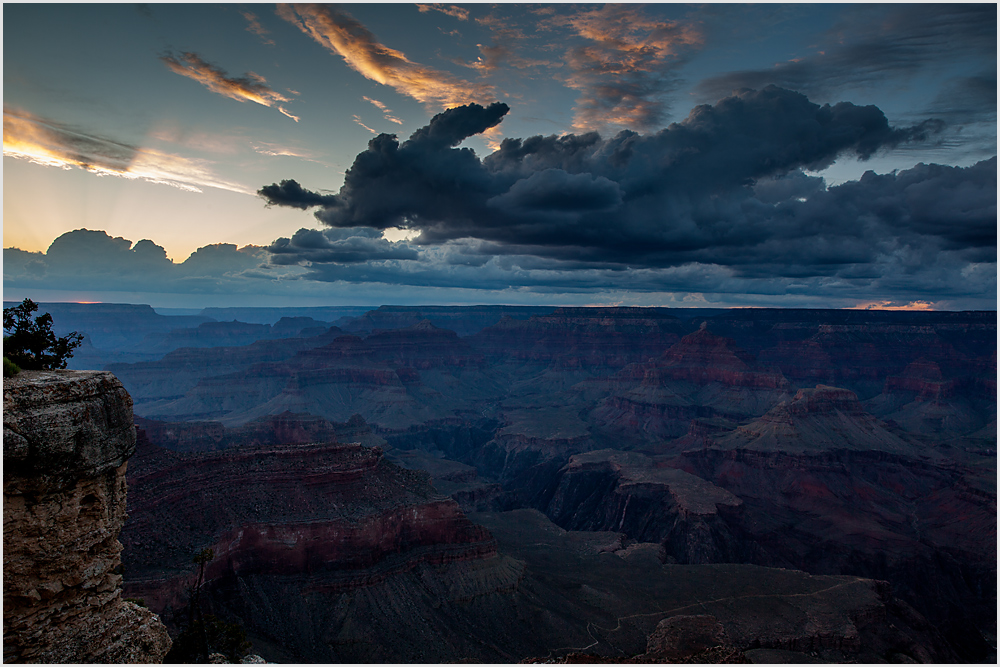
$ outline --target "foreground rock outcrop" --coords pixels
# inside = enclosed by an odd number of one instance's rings
[[[110,663],[160,663],[172,644],[166,630],[155,613],[122,599],[119,532],[125,520],[126,462],[135,448],[131,398],[113,374],[102,372],[38,371],[4,379],[4,571],[3,662]]]

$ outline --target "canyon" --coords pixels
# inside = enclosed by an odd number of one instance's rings
[[[739,309],[444,307],[386,307],[331,319],[282,320],[309,314],[273,312],[269,322],[179,321],[134,359],[97,353],[133,397],[140,444],[129,466],[129,518],[122,533],[125,587],[176,628],[196,570],[190,557],[208,546],[218,555],[206,568],[205,600],[215,614],[242,623],[259,653],[278,661],[505,661],[584,654],[604,659],[659,655],[680,658],[681,646],[724,645],[756,662],[816,653],[826,661],[994,661],[996,636],[996,313]]]

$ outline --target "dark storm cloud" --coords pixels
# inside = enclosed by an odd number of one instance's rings
[[[424,244],[467,238],[493,243],[496,253],[535,255],[562,260],[642,266],[665,266],[700,260],[729,264],[791,222],[774,221],[788,215],[752,198],[750,188],[757,180],[778,178],[800,169],[821,169],[843,154],[866,159],[878,151],[926,136],[930,122],[908,128],[891,128],[879,108],[849,104],[817,105],[798,93],[771,87],[761,91],[743,91],[716,104],[698,106],[686,119],[655,134],[643,136],[626,131],[604,141],[598,134],[505,139],[499,150],[481,161],[471,150],[453,148],[465,138],[495,125],[507,110],[506,105],[457,107],[435,117],[401,146],[393,135],[378,135],[355,160],[338,195],[319,195],[284,182],[260,190],[268,203],[299,207],[313,203],[321,206],[315,217],[331,227],[407,228],[421,232],[415,241]]]
[[[506,109],[488,115],[483,107],[460,107],[438,116],[401,145],[393,135],[378,135],[356,159],[337,196],[298,192],[290,205],[326,197],[316,217],[330,228],[322,232],[302,230],[294,239],[280,239],[272,248],[274,264],[305,266],[303,278],[313,281],[571,293],[598,289],[763,294],[833,295],[845,299],[995,299],[996,233],[996,158],[966,168],[924,164],[882,176],[869,171],[862,179],[831,187],[803,170],[821,169],[843,155],[864,159],[904,143],[926,141],[940,125],[929,120],[907,128],[891,127],[879,109],[844,103],[820,106],[791,91],[770,87],[695,108],[686,119],[650,136],[624,131],[606,140],[595,134],[505,139],[498,151],[481,160],[470,150],[456,147],[468,134],[489,127]],[[409,243],[392,245],[380,237],[382,228],[403,227],[420,233]],[[269,186],[275,205],[283,186]]]
[[[482,194],[490,189],[490,177],[471,148],[453,148],[466,138],[483,132],[496,125],[509,109],[507,105],[497,102],[485,107],[475,104],[454,108],[434,116],[429,124],[413,133],[401,146],[394,135],[381,134],[369,142],[368,150],[358,155],[345,177],[345,183],[339,195],[323,195],[303,189],[295,181],[286,181],[261,188],[259,193],[269,204],[306,208],[316,205],[323,206],[317,216],[332,227],[365,226],[380,229],[409,226],[404,219],[408,214],[429,215],[445,220],[472,210],[486,208]],[[420,212],[414,210],[414,202],[419,202]]]
[[[338,200],[335,195],[324,195],[303,189],[298,182],[292,179],[283,180],[278,184],[274,184],[260,188],[257,194],[266,200],[268,205],[277,205],[305,210],[315,206],[331,206],[336,204]]]
[[[303,229],[297,231],[291,238],[279,238],[267,248],[272,255],[271,262],[277,265],[290,265],[302,262],[355,264],[375,260],[391,259],[414,260],[419,257],[418,252],[405,244],[392,243],[381,237],[381,232],[367,228],[318,230]]]
[[[510,210],[513,213],[537,211],[565,212],[611,210],[617,208],[622,202],[622,194],[618,184],[602,176],[595,177],[590,174],[570,174],[560,169],[546,169],[518,181],[505,193],[487,200],[487,206]]]
[[[494,102],[485,108],[475,103],[447,110],[434,116],[428,125],[416,130],[405,144],[404,148],[432,151],[455,147],[467,138],[483,132],[499,124],[509,110],[509,106],[499,102]]]
[[[849,87],[870,86],[971,57],[988,64],[996,59],[996,4],[952,4],[921,4],[858,6],[853,8],[845,21],[828,31],[827,39],[816,46],[817,54],[778,64],[768,69],[736,71],[703,80],[695,90],[700,99],[713,100],[745,87],[756,88],[773,85],[794,89],[814,96],[825,97]]]

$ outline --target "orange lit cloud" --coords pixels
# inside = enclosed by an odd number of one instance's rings
[[[373,134],[379,134],[377,131],[363,123],[358,115],[352,115],[353,120],[359,125]]]
[[[296,122],[300,119],[286,110],[280,103],[292,100],[270,88],[263,77],[252,72],[247,73],[242,77],[230,77],[222,70],[201,59],[197,54],[185,52],[178,58],[172,55],[161,56],[161,60],[174,72],[199,82],[211,91],[241,102],[250,101],[267,107],[274,108]]]
[[[935,303],[924,301],[914,301],[905,303],[894,301],[889,301],[888,300],[861,303],[846,309],[853,310],[878,310],[901,311],[935,311]]]
[[[567,15],[555,15],[543,20],[548,26],[568,28],[588,43],[572,48],[565,54],[568,71],[564,79],[567,86],[582,92],[577,104],[573,125],[578,130],[600,129],[608,125],[645,129],[661,126],[665,119],[666,106],[664,95],[673,89],[676,77],[669,76],[670,69],[681,64],[683,54],[702,43],[702,35],[694,26],[674,21],[653,20],[647,17],[642,7],[610,4],[600,8]]]
[[[205,161],[186,158],[154,149],[137,147],[81,132],[54,122],[36,117],[26,112],[5,107],[3,127],[3,155],[26,160],[37,164],[68,169],[77,167],[98,175],[108,175],[163,184],[200,193],[203,186],[253,195],[253,191],[241,185],[215,177]]]
[[[383,113],[385,119],[391,122],[402,125],[403,121],[392,115],[391,110],[383,103],[363,95],[363,99],[375,106]]]
[[[281,4],[277,15],[291,23],[325,47],[341,56],[350,67],[369,79],[388,86],[424,104],[444,109],[473,102],[488,103],[497,98],[492,86],[474,84],[448,73],[411,61],[401,52],[381,44],[367,28],[348,14],[328,6],[307,4]]]
[[[417,8],[421,13],[425,13],[429,11],[438,11],[463,21],[469,20],[469,10],[455,5],[446,5],[437,3],[421,4],[417,3]]]

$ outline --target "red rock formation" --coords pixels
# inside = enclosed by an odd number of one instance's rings
[[[143,443],[129,478],[134,488],[128,525],[123,533],[131,594],[143,597],[155,611],[182,607],[195,572],[190,556],[206,546],[214,549],[216,558],[205,568],[208,583],[254,576],[319,575],[325,583],[313,583],[325,590],[360,588],[423,563],[438,564],[495,557],[495,543],[487,531],[469,522],[453,500],[436,494],[423,473],[407,471],[384,461],[380,450],[355,444],[329,443],[248,448],[198,455],[176,455]]]
[[[642,361],[657,355],[678,340],[687,326],[675,317],[652,309],[632,308],[559,308],[549,315],[533,317],[527,321],[504,319],[469,339],[475,347],[491,358],[529,361],[564,369],[577,368],[599,373],[607,369],[619,369],[630,363]]]
[[[852,391],[822,386],[811,390],[800,390],[793,400],[779,405],[760,418],[729,433],[711,437],[712,445],[686,451],[673,464],[732,492],[744,502],[744,513],[730,518],[733,532],[760,546],[773,560],[767,562],[818,571],[848,573],[893,581],[895,591],[936,623],[961,613],[968,623],[981,623],[982,633],[992,633],[996,558],[995,493],[975,470],[945,459],[936,448],[899,436],[864,410]],[[983,650],[982,639],[972,630],[967,637],[970,654]],[[962,599],[962,613],[941,600]]]
[[[145,436],[151,441],[174,451],[204,451],[224,448],[226,444],[226,429],[221,423],[212,421],[204,422],[165,422],[147,419],[136,416],[134,420],[135,426],[145,432]]]
[[[835,450],[846,450],[872,452],[889,452],[900,455],[919,455],[920,448],[887,430],[884,425],[864,410],[854,393],[845,389],[820,385],[813,389],[800,389],[793,398],[774,407],[759,419],[738,428],[732,433],[720,436],[714,440],[720,447],[758,451],[811,452],[817,453]]]
[[[641,440],[654,441],[682,436],[691,420],[698,417],[728,416],[732,418],[759,414],[787,396],[789,384],[779,371],[756,366],[752,356],[736,347],[733,340],[715,335],[704,328],[686,336],[656,359],[642,364],[633,364],[620,371],[609,384],[612,394],[599,402],[592,416],[601,429],[630,440],[639,435]]]
[[[135,437],[132,425],[131,399],[111,373],[63,371],[25,371],[16,377],[4,379],[4,662],[110,663],[162,661],[171,644],[161,620],[147,610],[122,599],[118,534],[125,519],[126,502],[125,463],[134,450]]]
[[[821,324],[816,334],[804,341],[790,341],[762,351],[758,357],[761,362],[780,368],[783,374],[794,381],[823,383],[854,388],[854,382],[860,388],[883,385],[887,376],[898,374],[912,361],[920,357],[957,367],[967,368],[968,360],[941,336],[937,327],[931,325],[887,324],[864,323],[839,325]]]
[[[949,397],[955,393],[955,382],[945,380],[937,363],[923,359],[919,359],[907,365],[902,374],[898,376],[888,376],[883,393],[890,393],[896,391],[910,391],[918,394],[917,400],[937,400]]]
[[[713,334],[705,328],[683,338],[663,354],[655,366],[662,379],[679,380],[701,385],[713,382],[731,386],[766,389],[779,389],[788,386],[787,380],[776,370],[755,368],[753,356],[735,347],[734,341]]]
[[[706,481],[677,469],[655,467],[649,458],[637,453],[608,450],[600,450],[572,456],[559,475],[557,487],[545,512],[557,524],[570,530],[604,530],[619,531],[636,541],[662,543],[671,562],[692,563],[731,562],[739,559],[735,549],[735,540],[718,516],[720,508],[736,513],[742,503],[736,496]]]

